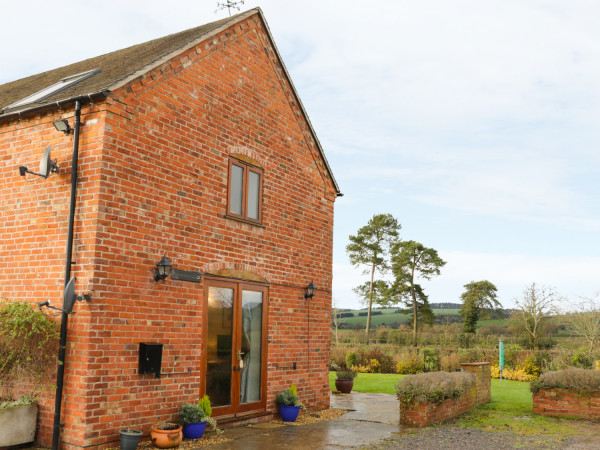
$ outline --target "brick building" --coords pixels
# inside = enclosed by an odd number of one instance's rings
[[[274,395],[295,382],[302,402],[315,409],[329,406],[328,376],[331,309],[333,212],[339,188],[278,52],[261,10],[255,9],[236,16],[0,86],[0,148],[2,195],[0,206],[0,295],[15,300],[62,302],[68,229],[72,166],[77,168],[71,273],[78,293],[91,292],[92,301],[78,303],[69,319],[62,413],[61,448],[114,447],[120,427],[136,426],[148,434],[151,423],[174,419],[182,402],[196,402],[205,392],[211,396],[215,416],[222,421],[271,418],[275,412]],[[140,372],[140,343],[162,343],[160,374]],[[37,441],[50,443],[55,399],[51,394],[41,402]],[[42,154],[49,145],[59,170],[45,179],[30,173],[20,174],[20,165],[35,173]],[[82,120],[77,132],[64,135],[52,123],[66,119],[73,129],[78,109]],[[156,282],[157,264],[164,255],[173,265],[171,276]],[[313,298],[305,298],[305,288],[312,280],[318,289]],[[78,140],[78,162],[72,160]]]

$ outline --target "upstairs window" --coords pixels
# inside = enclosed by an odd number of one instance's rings
[[[242,160],[235,157],[230,157],[229,164],[228,201],[227,208],[228,216],[256,223],[262,223],[262,191],[263,177],[264,169],[245,156]]]

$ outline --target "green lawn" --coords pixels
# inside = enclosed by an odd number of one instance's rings
[[[456,425],[471,428],[477,428],[498,431],[511,431],[526,435],[557,435],[566,436],[576,434],[580,432],[577,426],[573,426],[580,421],[575,420],[554,418],[534,415],[532,411],[532,395],[529,389],[529,383],[516,381],[491,379],[492,398],[490,403],[478,407],[457,419]],[[354,383],[353,391],[373,393],[395,394],[395,384],[406,375],[388,374],[359,374]],[[329,372],[330,388],[335,391],[335,372]]]
[[[395,394],[395,384],[407,375],[389,374],[377,374],[361,373],[355,378],[354,383],[353,390],[359,392],[376,393]],[[335,390],[335,372],[329,372],[330,389]]]

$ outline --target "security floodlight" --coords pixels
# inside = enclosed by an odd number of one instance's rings
[[[54,127],[55,126],[56,130],[62,132],[66,135],[69,135],[72,130],[72,129],[69,124],[67,119],[61,119],[53,122]]]

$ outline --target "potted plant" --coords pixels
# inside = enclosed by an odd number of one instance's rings
[[[198,403],[193,405],[186,403],[182,404],[179,413],[179,421],[183,428],[183,436],[187,439],[199,439],[203,436],[207,423],[219,434],[222,432],[218,429],[216,421],[211,417],[212,411],[210,400],[208,395],[204,395]]]
[[[298,400],[296,385],[292,384],[289,389],[287,389],[277,394],[275,401],[279,408],[280,413],[283,422],[295,422],[298,416],[300,408],[305,409],[304,405]]]
[[[170,448],[178,446],[181,442],[183,438],[182,430],[182,426],[180,425],[168,422],[161,422],[151,426],[151,438],[153,446],[159,448]]]
[[[0,447],[18,445],[34,441],[37,421],[37,398],[45,389],[53,385],[52,375],[56,366],[56,356],[58,351],[59,333],[57,323],[26,302],[9,302],[3,297],[0,301]],[[23,393],[22,386],[27,386],[27,391]],[[18,389],[21,396],[15,395]]]
[[[120,438],[120,442],[121,450],[135,450],[137,447],[143,434],[141,430],[137,430],[129,428],[119,430]]]
[[[336,372],[335,386],[338,391],[342,393],[351,393],[353,385],[353,379],[357,377],[357,372],[351,369],[347,368],[342,368],[334,364],[333,367]]]

